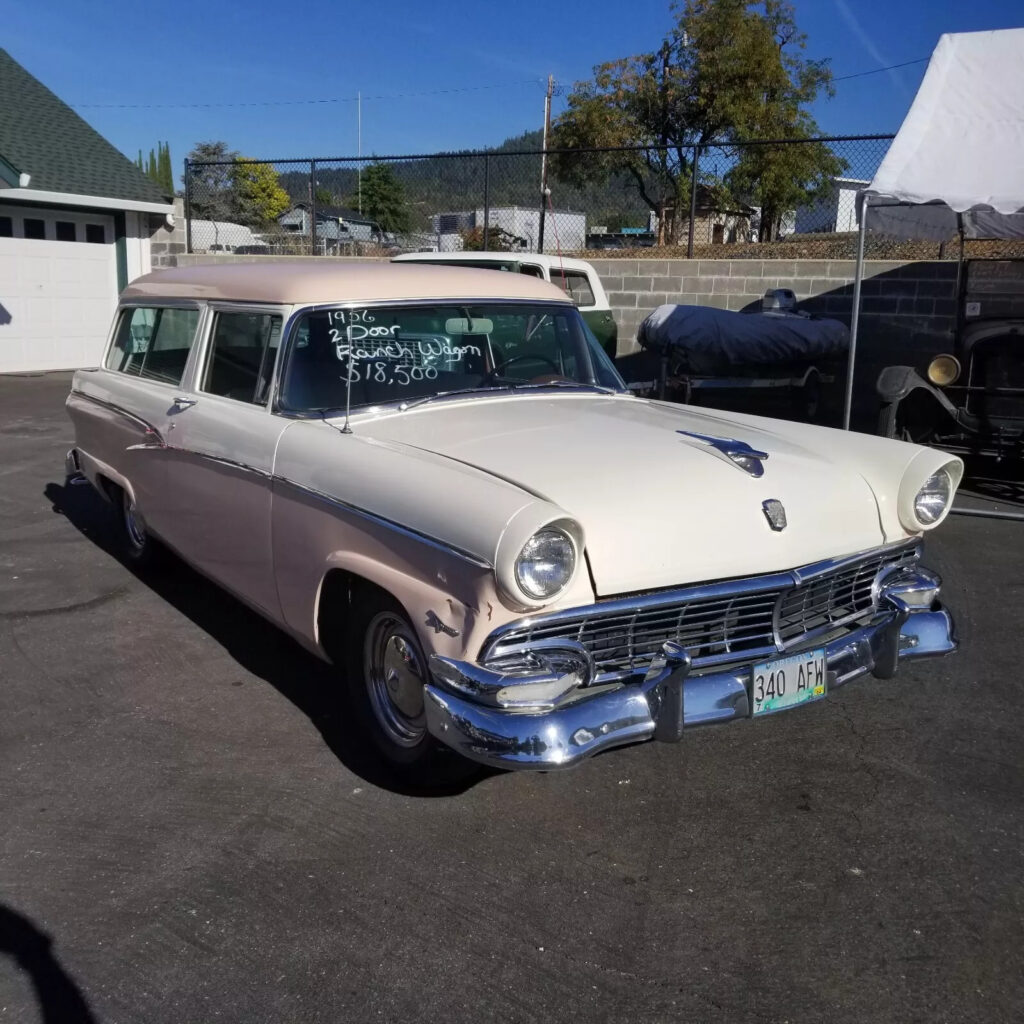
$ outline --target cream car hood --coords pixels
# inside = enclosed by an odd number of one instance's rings
[[[621,396],[546,394],[444,401],[360,422],[356,433],[409,448],[429,451],[491,473],[559,507],[583,526],[590,570],[598,596],[774,571],[875,547],[898,538],[886,535],[880,515],[879,484],[870,485],[863,474],[864,451],[855,450],[863,437],[869,450],[882,439]],[[768,455],[761,478],[755,478],[707,445],[681,431],[743,441]],[[787,528],[773,531],[762,506],[767,499],[778,499],[786,509]],[[899,467],[915,455],[915,446],[895,445]],[[886,486],[895,493],[901,476],[892,466]],[[459,506],[459,494],[451,493],[453,509]]]

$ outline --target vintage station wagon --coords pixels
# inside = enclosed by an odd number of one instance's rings
[[[679,740],[685,726],[760,717],[816,700],[865,673],[890,678],[901,659],[951,652],[955,646],[951,617],[939,602],[939,579],[920,564],[922,536],[945,518],[963,469],[954,456],[892,440],[631,397],[569,296],[551,284],[523,275],[421,265],[292,264],[267,262],[178,269],[145,275],[124,290],[101,367],[76,373],[67,405],[77,436],[68,469],[85,475],[119,512],[127,557],[142,564],[164,544],[340,670],[367,730],[388,760],[410,773],[425,773],[452,749],[471,760],[509,768],[565,767],[606,748],[650,738]]]

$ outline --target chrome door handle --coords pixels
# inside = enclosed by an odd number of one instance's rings
[[[173,401],[174,405],[180,408],[187,408],[196,405],[198,400],[182,397],[175,397]]]

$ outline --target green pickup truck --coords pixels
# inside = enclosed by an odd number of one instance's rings
[[[460,252],[420,252],[403,254],[393,258],[393,262],[419,262],[431,264],[476,267],[519,273],[541,278],[556,285],[572,296],[585,321],[609,356],[614,359],[616,355],[618,330],[606,293],[594,268],[586,261],[547,254],[500,252]]]

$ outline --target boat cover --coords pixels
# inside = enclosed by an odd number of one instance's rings
[[[702,306],[665,304],[658,307],[640,324],[636,338],[642,347],[660,352],[666,350],[690,372],[696,374],[721,375],[744,366],[809,362],[846,355],[849,344],[849,330],[845,324],[837,320],[786,313],[740,313]]]

